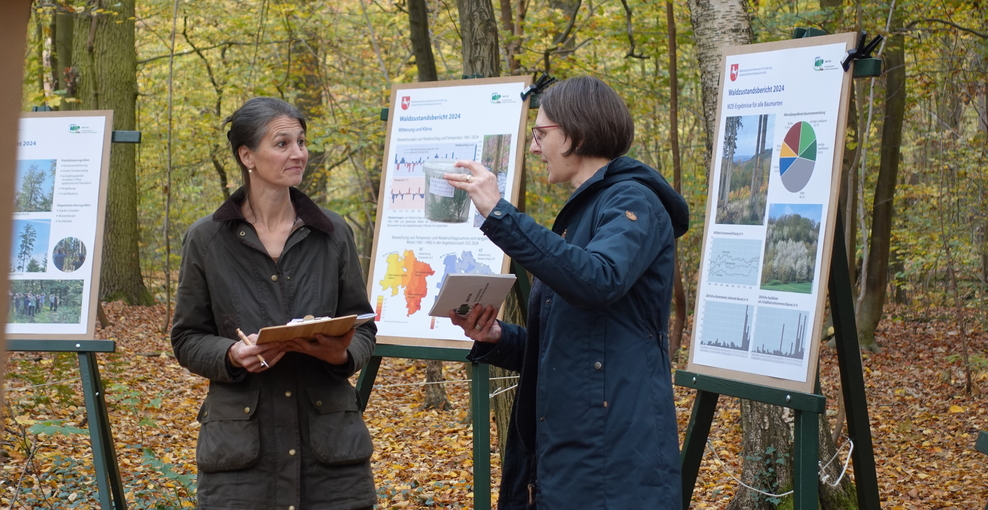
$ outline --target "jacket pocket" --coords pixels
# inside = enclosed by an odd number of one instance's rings
[[[339,465],[363,462],[369,459],[374,451],[370,435],[358,406],[355,390],[350,386],[335,385],[308,387],[307,392],[312,408],[309,418],[309,431],[310,445],[315,457],[320,463],[328,465]]]
[[[204,472],[214,472],[238,470],[250,467],[258,462],[260,455],[260,438],[258,421],[255,415],[260,391],[250,391],[243,393],[210,393],[203,404],[197,418],[201,425],[197,444],[196,457],[198,469]]]

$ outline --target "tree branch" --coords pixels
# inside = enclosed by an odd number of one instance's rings
[[[214,45],[201,47],[196,50],[189,50],[181,52],[174,53],[175,57],[188,55],[203,51],[207,51],[213,49],[225,47],[254,45],[254,42],[245,42],[225,41]],[[165,54],[137,61],[137,64],[146,64],[158,60],[170,58],[171,54]],[[262,45],[281,44],[291,42],[286,40],[281,40],[279,41],[272,41],[261,43]]]
[[[962,26],[950,21],[933,18],[923,18],[910,22],[905,28],[906,31],[910,30],[919,24],[925,22],[945,24],[961,31],[983,38],[988,39],[988,33],[982,33],[972,29]]]
[[[626,57],[629,57],[641,59],[648,59],[649,57],[640,53],[636,54],[635,51],[636,44],[634,38],[632,20],[632,11],[626,0],[621,0],[621,1],[626,13],[626,26],[630,47],[629,51],[627,52]]]

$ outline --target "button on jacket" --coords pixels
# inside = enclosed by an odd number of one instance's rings
[[[360,412],[356,392],[347,379],[365,364],[374,350],[376,327],[371,321],[357,328],[348,351],[350,360],[344,365],[332,365],[305,354],[290,352],[268,370],[255,374],[229,364],[226,353],[237,337],[237,327],[249,335],[267,326],[280,325],[304,316],[338,316],[371,313],[350,228],[339,215],[319,207],[297,189],[289,189],[298,219],[277,262],[268,255],[251,224],[240,214],[246,191],[240,189],[210,216],[198,220],[186,233],[171,341],[178,361],[192,372],[209,379],[209,392],[198,414],[200,429],[196,455],[198,470],[198,500],[200,509],[232,509],[243,510],[285,508],[344,510],[369,507],[377,501],[370,467],[371,439]]]

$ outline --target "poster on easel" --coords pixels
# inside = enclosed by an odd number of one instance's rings
[[[851,79],[840,63],[856,41],[853,33],[728,48],[724,53],[715,140],[688,371],[797,391],[812,392],[824,315]]]
[[[24,112],[19,123],[12,242],[9,264],[9,309],[6,328],[7,339],[43,339],[94,340],[112,126],[112,111]]]
[[[376,225],[368,282],[368,297],[376,313],[377,343],[431,347],[470,348],[471,342],[448,318],[428,315],[445,279],[450,274],[497,274],[509,272],[509,258],[478,229],[484,220],[465,193],[450,186],[441,175],[465,170],[451,166],[457,160],[475,160],[496,174],[502,198],[517,204],[524,148],[528,103],[520,94],[531,82],[530,76],[398,84],[392,87]]]

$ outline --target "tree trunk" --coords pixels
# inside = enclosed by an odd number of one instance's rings
[[[791,455],[792,447],[791,427],[784,417],[784,409],[777,406],[746,400],[741,400],[741,418],[743,434],[743,463],[741,480],[746,484],[768,493],[777,494],[787,491],[792,485]],[[768,497],[740,486],[727,507],[727,510],[775,510],[776,506],[768,501]]]
[[[407,4],[409,15],[410,37],[418,73],[418,82],[435,81],[439,78],[432,49],[428,23],[428,8],[425,0],[408,0]]]
[[[681,192],[681,159],[679,143],[678,112],[678,101],[679,97],[676,36],[676,29],[673,2],[666,0],[666,13],[669,51],[670,103],[670,144],[673,162],[673,187],[677,192]],[[675,360],[682,343],[682,338],[686,322],[687,310],[686,295],[680,265],[677,240],[676,245],[676,257],[674,269],[674,287],[673,291],[674,311],[673,319],[669,329],[669,352],[671,360]]]
[[[895,35],[895,28],[901,26],[901,17],[894,13],[893,30],[889,37],[884,58],[886,69],[886,100],[880,153],[881,158],[873,205],[873,216],[870,245],[864,282],[865,288],[859,307],[857,325],[861,348],[875,352],[880,350],[875,338],[875,332],[882,316],[886,293],[891,233],[893,224],[894,200],[902,137],[902,129],[905,107],[905,79],[904,44],[902,35]]]
[[[495,77],[500,75],[500,66],[498,44],[498,30],[491,0],[457,0],[457,7],[459,15],[462,44],[463,75],[467,77]]]
[[[408,0],[410,38],[417,67],[419,82],[438,81],[438,76],[428,26],[428,8],[425,0]],[[426,386],[424,407],[428,409],[448,410],[452,408],[445,391],[443,371],[443,362],[436,360],[426,360]]]
[[[468,77],[498,77],[501,73],[499,54],[498,31],[491,0],[457,0],[457,5],[462,43],[463,76]],[[496,396],[491,402],[491,410],[493,414],[500,452],[503,461],[504,448],[510,419],[510,410],[514,397],[514,390]],[[517,301],[509,297],[504,306],[504,319],[510,322],[521,323],[518,319],[521,315]],[[506,377],[514,374],[507,371],[490,366],[490,377]],[[512,28],[520,33],[520,24],[525,12],[519,9],[517,16],[518,24]],[[505,6],[510,11],[510,6],[501,3],[502,18],[506,15],[510,18],[511,12],[505,13]],[[495,389],[511,385],[500,381],[494,384]],[[524,192],[522,192],[519,210],[524,211]],[[484,418],[477,417],[474,426],[484,423]],[[520,177],[524,180],[524,172],[522,168]]]
[[[81,108],[87,110],[113,110],[113,130],[136,130],[136,97],[135,0],[105,1],[89,2],[86,12],[76,17],[73,33],[73,61],[78,69],[78,96]],[[155,301],[142,280],[139,253],[139,232],[137,216],[136,150],[135,144],[113,144],[111,149],[101,273],[100,297],[104,300],[123,300],[130,304],[150,305]]]
[[[716,112],[720,81],[722,77],[722,64],[721,49],[731,46],[750,44],[752,37],[747,0],[688,0],[693,28],[697,59],[699,64],[702,90],[703,114],[706,136],[705,166],[709,179],[710,161],[716,134]]]
[[[54,53],[52,61],[53,69],[56,82],[56,90],[64,90],[67,98],[75,98],[78,76],[78,71],[73,65],[72,55],[74,24],[73,15],[56,8],[52,23],[52,34]],[[59,111],[77,110],[79,103],[74,101],[62,101],[58,108]]]

